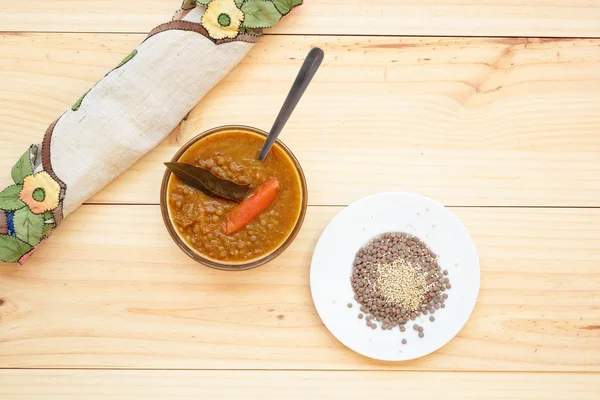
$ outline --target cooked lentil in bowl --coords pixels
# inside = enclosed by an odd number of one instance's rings
[[[264,132],[249,127],[222,127],[205,133],[192,140],[174,157],[174,161],[193,165],[209,171],[217,177],[243,185],[248,185],[250,194],[240,203],[228,199],[212,196],[185,183],[174,174],[166,171],[161,200],[163,204],[163,215],[167,227],[178,244],[191,257],[215,267],[249,267],[258,265],[271,255],[275,256],[289,244],[302,224],[306,207],[306,187],[300,166],[289,150],[279,141],[275,143],[265,160],[261,162],[256,157],[267,136]],[[244,214],[249,210],[242,210],[244,202],[252,197],[256,198],[265,187],[271,189],[272,203],[264,203],[269,206],[251,219]],[[243,220],[236,224],[235,218]]]

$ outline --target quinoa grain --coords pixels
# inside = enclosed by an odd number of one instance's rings
[[[449,297],[444,291],[451,288],[448,270],[442,270],[438,264],[437,257],[420,239],[405,233],[392,232],[381,235],[375,238],[357,252],[353,265],[350,282],[355,294],[354,298],[360,306],[359,320],[365,318],[368,327],[376,329],[378,325],[371,320],[380,322],[379,327],[383,330],[390,330],[398,326],[401,332],[405,332],[409,320],[414,321],[422,315],[428,315],[431,322],[435,321],[434,313],[441,308],[445,308],[444,301]],[[424,328],[416,323],[412,325],[420,338],[424,337]],[[352,303],[348,303],[348,307],[352,309]],[[402,343],[406,344],[407,340],[403,339]]]

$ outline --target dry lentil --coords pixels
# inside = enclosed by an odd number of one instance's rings
[[[407,339],[403,339],[402,342],[402,344],[407,344]]]
[[[381,330],[390,330],[398,325],[400,332],[406,332],[406,325],[409,320],[415,321],[420,315],[430,315],[429,320],[435,321],[434,313],[441,308],[445,308],[444,301],[449,297],[444,291],[451,288],[448,270],[442,270],[439,266],[436,255],[419,239],[406,233],[386,233],[375,238],[356,253],[350,282],[355,293],[354,299],[360,304],[360,309],[372,329],[377,329],[377,324],[369,322],[371,319],[378,320]],[[424,337],[424,328],[415,323],[412,328],[418,332],[419,337]]]

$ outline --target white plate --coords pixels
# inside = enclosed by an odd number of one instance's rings
[[[480,268],[476,249],[466,229],[459,219],[442,205],[426,197],[411,193],[394,192],[378,194],[361,199],[340,212],[329,224],[323,232],[316,246],[312,260],[310,274],[310,282],[313,301],[321,319],[332,334],[347,347],[367,357],[388,361],[401,361],[413,359],[427,355],[442,347],[458,334],[467,321],[475,306],[480,284]],[[374,330],[366,326],[365,320],[358,319],[359,309],[350,282],[352,267],[356,252],[375,236],[388,232],[405,232],[415,235],[425,242],[438,257],[442,269],[448,270],[452,288],[447,291],[449,297],[446,301],[446,308],[436,311],[434,323],[429,321],[429,316],[422,316],[408,323],[406,332],[402,333],[398,328],[384,331],[378,328]],[[424,327],[425,337],[420,339],[411,327],[415,322]],[[401,342],[403,337],[409,341],[405,346]],[[352,302],[352,309],[346,306]]]

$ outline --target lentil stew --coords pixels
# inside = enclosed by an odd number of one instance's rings
[[[274,145],[264,161],[258,161],[256,157],[265,139],[264,134],[251,128],[233,127],[229,129],[217,129],[200,136],[184,150],[176,161],[190,164],[210,170],[216,176],[244,185],[250,185],[250,195],[242,203],[211,196],[184,183],[172,173],[166,182],[166,199],[168,218],[179,238],[199,256],[223,264],[237,265],[244,264],[263,258],[277,251],[296,233],[303,219],[306,205],[305,187],[301,170],[290,152],[279,141]],[[247,221],[233,229],[229,229],[232,216],[241,213],[246,200],[250,201],[266,186],[273,186],[272,182],[277,182],[277,190],[266,209],[261,209]]]

